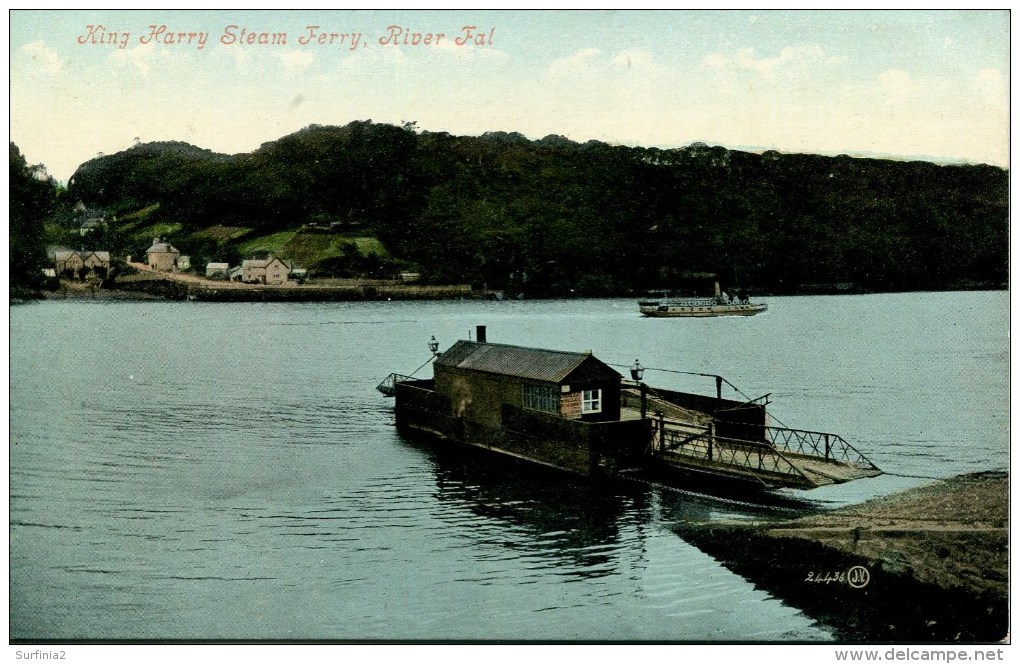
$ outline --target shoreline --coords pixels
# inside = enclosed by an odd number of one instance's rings
[[[423,300],[508,300],[525,298],[503,298],[500,291],[477,291],[466,285],[438,285],[434,286],[396,285],[390,283],[374,284],[367,280],[350,280],[353,285],[341,286],[308,284],[291,286],[263,286],[203,280],[194,284],[157,277],[144,277],[139,279],[133,274],[118,280],[110,287],[91,286],[80,282],[61,281],[56,289],[12,290],[9,299],[11,304],[42,300],[79,300],[172,301],[191,300],[211,302],[277,302]],[[641,299],[642,293],[628,293],[574,294],[537,294],[529,296],[528,300],[579,299],[592,298]],[[889,291],[889,293],[900,292],[935,293],[1008,291],[1008,288],[976,287],[970,289],[923,291]],[[880,294],[868,293],[831,292],[762,295],[761,297],[788,297]]]
[[[462,285],[438,286],[424,286],[384,284],[352,281],[349,285],[312,285],[270,286],[229,283],[193,278],[164,278],[159,275],[130,275],[117,280],[110,288],[78,282],[61,281],[57,289],[39,291],[11,297],[12,301],[49,300],[197,301],[210,302],[270,302],[395,300],[490,299],[492,294],[472,291],[470,287]]]
[[[844,642],[998,642],[1009,637],[1009,475],[1002,471],[959,476],[852,506],[782,522],[742,524],[698,524],[681,526],[680,534],[728,568],[834,628]]]

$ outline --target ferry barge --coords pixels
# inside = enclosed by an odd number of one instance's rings
[[[716,377],[715,397],[655,388],[642,382],[644,369],[637,361],[631,368],[631,381],[589,352],[570,352],[488,343],[483,325],[478,327],[475,341],[460,340],[441,354],[434,339],[430,345],[434,354],[432,379],[419,379],[392,373],[377,388],[395,399],[396,426],[402,434],[426,438],[441,445],[471,447],[591,477],[651,478],[666,483],[683,483],[695,477],[753,489],[808,489],[880,475],[879,469],[839,435],[771,426],[766,410],[769,396],[743,401],[721,398],[723,378]]]

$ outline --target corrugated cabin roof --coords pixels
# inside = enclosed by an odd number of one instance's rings
[[[499,344],[473,342],[462,340],[455,343],[435,361],[436,365],[519,377],[538,381],[560,383],[587,364],[584,379],[619,377],[619,373],[589,353],[582,353],[541,349]]]

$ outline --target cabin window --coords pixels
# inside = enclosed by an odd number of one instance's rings
[[[524,408],[546,412],[555,413],[559,412],[559,395],[558,390],[555,386],[537,385],[524,385],[523,404]]]
[[[602,411],[601,389],[593,389],[591,390],[584,390],[582,396],[582,413],[598,413]]]

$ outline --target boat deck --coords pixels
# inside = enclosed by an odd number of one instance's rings
[[[688,410],[660,399],[648,398],[647,412],[669,408],[669,430],[692,436],[683,448],[659,451],[655,455],[666,463],[712,471],[717,473],[756,478],[764,482],[784,486],[807,488],[838,484],[881,475],[881,471],[867,462],[859,464],[769,447],[770,452],[761,457],[759,444],[713,437],[710,444],[706,442],[705,432],[711,417],[702,412]],[[628,399],[625,407],[621,409],[621,420],[635,420],[641,417],[639,408],[634,407],[635,399]],[[707,450],[714,447],[714,454]]]

